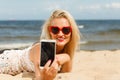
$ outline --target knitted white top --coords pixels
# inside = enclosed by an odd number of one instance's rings
[[[1,54],[0,55],[0,73],[6,74],[10,74],[14,75],[24,71],[32,72],[36,71],[34,70],[34,66],[32,62],[30,61],[29,56],[29,50],[32,48],[30,47],[22,50],[6,50]]]

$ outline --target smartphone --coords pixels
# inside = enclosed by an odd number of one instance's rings
[[[40,41],[41,45],[40,43],[41,46],[40,49],[41,47],[40,52],[41,50],[40,57],[40,67],[44,67],[44,65],[48,62],[46,61],[51,60],[51,65],[54,60],[56,52],[56,41],[54,40],[42,40]]]

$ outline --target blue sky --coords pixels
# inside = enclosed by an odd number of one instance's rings
[[[63,9],[67,10],[72,14],[75,19],[120,19],[120,0],[0,0],[0,20],[42,20],[47,19],[53,10],[58,9]]]

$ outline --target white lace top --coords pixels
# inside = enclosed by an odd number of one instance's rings
[[[22,50],[6,50],[1,54],[0,55],[0,73],[9,74],[10,74],[14,75],[24,71],[34,72],[34,66],[32,62],[30,61],[29,56],[29,50],[32,48],[30,47]]]

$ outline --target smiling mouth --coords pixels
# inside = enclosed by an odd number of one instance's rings
[[[65,40],[65,38],[57,38],[57,40],[61,42]]]

